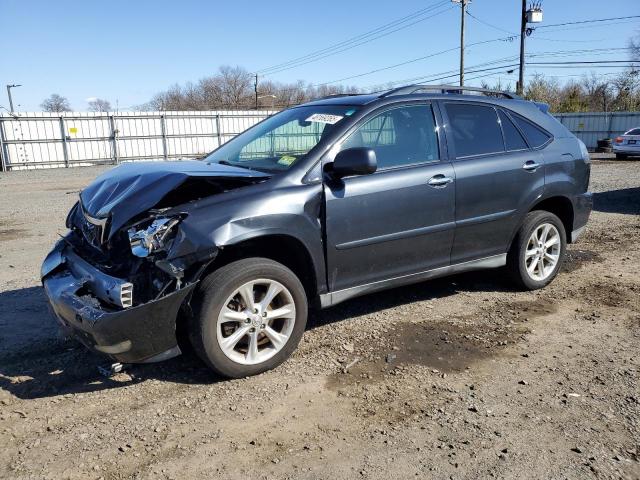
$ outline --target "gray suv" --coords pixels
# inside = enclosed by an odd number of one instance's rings
[[[518,287],[531,290],[544,287],[558,274],[567,243],[575,241],[585,227],[593,202],[589,192],[590,158],[584,145],[548,113],[545,105],[525,101],[509,93],[458,87],[411,85],[382,93],[331,97],[287,109],[267,119],[227,142],[202,160],[125,164],[105,173],[85,189],[67,217],[68,234],[57,243],[42,265],[42,282],[58,321],[88,347],[123,363],[160,361],[179,354],[183,332],[205,364],[226,377],[254,375],[277,366],[293,352],[304,333],[309,307],[329,307],[353,297],[464,271],[504,266]]]

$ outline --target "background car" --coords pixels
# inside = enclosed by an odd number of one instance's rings
[[[616,138],[613,144],[613,151],[618,159],[624,159],[630,156],[640,156],[640,128],[634,128],[621,135]]]

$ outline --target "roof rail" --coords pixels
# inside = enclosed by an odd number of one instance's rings
[[[362,93],[338,93],[334,94],[331,94],[320,97],[319,97],[315,100],[319,100],[331,98],[335,98],[349,96],[355,96],[362,95]]]
[[[522,99],[517,95],[510,92],[473,87],[446,85],[424,85],[417,84],[399,87],[382,93],[379,97],[380,98],[397,95],[406,95],[415,93],[421,91],[431,91],[443,94],[464,94],[465,91],[485,94],[487,96],[502,96],[509,99]]]

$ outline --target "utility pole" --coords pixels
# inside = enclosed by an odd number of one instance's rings
[[[258,75],[256,72],[255,77],[254,87],[255,97],[255,110],[258,110]]]
[[[464,54],[465,32],[465,28],[466,6],[467,0],[461,0],[461,23],[460,46],[460,87],[464,86]]]
[[[520,37],[520,53],[519,80],[517,86],[517,95],[523,95],[524,91],[524,80],[525,58],[525,38],[532,33],[533,29],[527,27],[527,23],[538,23],[542,22],[543,16],[543,12],[541,6],[541,2],[534,3],[529,10],[527,9],[526,0],[522,0],[521,22]]]
[[[10,85],[6,85],[7,92],[9,103],[10,109],[10,113],[14,113],[13,99],[12,101],[11,88],[14,88],[22,86],[17,84],[16,84],[12,84]]]
[[[466,10],[467,4],[471,2],[471,0],[452,0],[453,3],[461,3],[461,20],[460,43],[460,78],[459,82],[461,87],[464,86],[464,55],[465,33],[465,24]]]
[[[525,49],[525,41],[527,25],[526,10],[527,12],[526,4],[526,0],[522,0],[521,22],[520,37],[520,56],[519,75],[519,79],[516,90],[518,95],[522,95],[524,91],[524,87]]]

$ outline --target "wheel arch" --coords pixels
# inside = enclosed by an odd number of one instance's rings
[[[232,244],[219,247],[219,252],[214,261],[209,264],[202,274],[201,279],[213,271],[232,262],[243,258],[256,257],[268,258],[284,265],[291,270],[300,279],[310,302],[318,295],[318,284],[316,276],[316,266],[311,253],[302,240],[292,235],[280,233],[272,233],[252,237]]]
[[[553,196],[538,201],[528,212],[541,210],[550,212],[557,216],[562,222],[565,230],[567,243],[571,243],[571,232],[573,231],[574,217],[574,208],[573,204],[569,198],[565,196]]]

